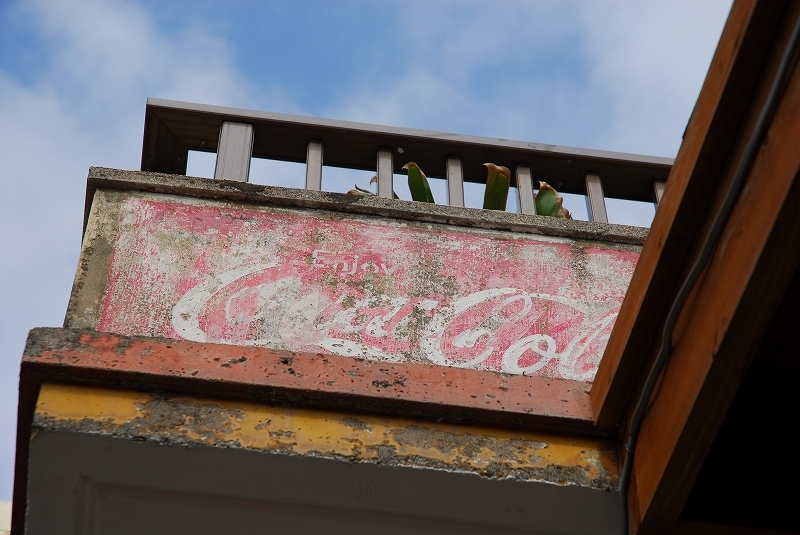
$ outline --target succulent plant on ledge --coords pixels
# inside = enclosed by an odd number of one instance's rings
[[[485,163],[487,170],[487,180],[483,205],[484,209],[504,211],[506,207],[511,179],[509,168],[491,163]],[[568,219],[572,219],[569,210],[563,207],[563,197],[551,186],[541,180],[539,190],[534,197],[535,206],[537,215]],[[414,162],[408,162],[401,168],[408,171],[409,190],[414,201],[431,203],[435,203],[427,177],[418,165]],[[358,195],[377,196],[372,191],[355,186],[354,189],[348,190],[348,194]],[[373,176],[369,184],[377,183],[377,176]],[[400,198],[393,192],[394,199]]]
[[[573,219],[570,213],[563,205],[563,197],[551,186],[545,182],[540,181],[539,191],[535,196],[535,202],[536,214],[545,216],[569,219]]]
[[[484,198],[483,208],[485,209],[505,211],[510,185],[510,172],[508,168],[503,166],[498,166],[493,163],[482,164],[487,167],[487,180]]]
[[[435,202],[427,177],[418,165],[412,161],[403,165],[402,169],[407,170],[408,174],[408,183],[413,201],[432,203],[436,203]]]

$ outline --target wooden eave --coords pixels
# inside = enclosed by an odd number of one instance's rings
[[[800,264],[800,228],[795,217],[800,210],[800,186],[796,179],[800,165],[800,72],[795,55],[790,64],[788,81],[779,92],[779,104],[735,206],[710,261],[681,312],[672,340],[673,351],[655,391],[639,437],[628,500],[631,506],[634,529],[640,533],[675,529],[696,478],[792,278]],[[659,347],[665,317],[681,282],[696,259],[764,105],[800,12],[800,2],[735,0],[650,231],[591,392],[595,423],[603,427],[619,426],[621,440],[627,437],[628,419],[640,394],[645,375]]]

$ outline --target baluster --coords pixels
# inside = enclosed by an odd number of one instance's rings
[[[597,222],[608,223],[608,219],[601,180],[599,174],[595,172],[585,172],[585,178],[587,194],[586,200],[588,213],[590,221]]]
[[[446,175],[448,190],[448,205],[453,206],[464,207],[464,196],[463,173],[461,159],[457,156],[448,156],[446,167]]]
[[[382,147],[378,149],[377,160],[378,194],[379,197],[393,199],[393,169],[392,152],[390,148]]]
[[[654,189],[655,204],[656,210],[661,201],[665,186],[665,181],[656,181],[653,185]]]
[[[522,214],[532,215],[536,215],[534,198],[533,185],[530,169],[527,165],[523,164],[516,165],[516,175],[517,191],[520,210]]]
[[[323,145],[321,141],[317,140],[309,140],[307,148],[306,175],[306,182],[305,186],[307,190],[321,191],[323,156]]]
[[[249,174],[253,143],[253,126],[248,124],[229,122],[222,122],[220,132],[214,178],[248,182]]]

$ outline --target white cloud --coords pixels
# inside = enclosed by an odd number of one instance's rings
[[[365,121],[435,129],[438,124],[455,125],[459,132],[552,143],[588,146],[595,148],[671,156],[677,153],[681,134],[696,99],[729,8],[730,0],[710,2],[644,2],[503,3],[502,9],[475,3],[413,4],[417,13],[404,52],[418,58],[413,68],[389,80],[362,84],[328,114]],[[526,68],[518,58],[530,58],[529,64],[539,69],[522,78],[513,68]],[[480,84],[493,85],[492,99],[484,98]],[[581,63],[568,55],[576,47],[582,54]],[[541,58],[564,62],[562,70]],[[509,63],[513,66],[499,73],[495,67]],[[407,17],[408,13],[399,10],[397,17]]]
[[[66,77],[88,88],[97,90],[102,97],[109,82],[119,95],[137,95],[142,91],[157,89],[167,92],[169,96],[188,96],[192,98],[213,98],[223,104],[239,104],[245,99],[246,81],[230,64],[230,52],[225,42],[211,36],[200,28],[178,29],[166,33],[157,28],[150,14],[137,4],[123,0],[74,0],[70,1],[38,0],[35,9],[54,47],[53,74]]]
[[[614,150],[672,156],[677,153],[682,134],[700,90],[731,4],[729,0],[700,2],[676,1],[667,3],[655,2],[615,2],[611,6],[588,3],[581,13],[585,36],[584,47],[591,66],[591,80],[612,107],[612,122],[599,132],[595,142]]]
[[[388,83],[382,87],[367,87],[352,96],[335,109],[330,110],[331,115],[345,118],[349,120],[389,125],[408,126],[415,124],[425,123],[447,117],[450,124],[458,122],[457,114],[471,104],[472,100],[460,87],[445,81],[440,76],[421,70],[416,70]]]
[[[543,2],[533,3],[509,2],[411,2],[397,6],[395,17],[403,31],[402,45],[398,46],[399,64],[411,65],[408,70],[374,80],[360,80],[354,90],[327,111],[327,115],[368,122],[513,138],[558,129],[557,121],[551,121],[553,103],[564,101],[563,111],[574,110],[574,89],[551,79],[546,73],[517,72],[518,67],[526,65],[526,57],[534,64],[546,64],[551,56],[558,56],[558,47],[567,48],[569,36],[574,32],[568,21],[575,19],[574,6]]]
[[[1,150],[3,193],[0,200],[0,340],[0,499],[10,499],[19,359],[27,331],[34,326],[59,326],[63,320],[80,245],[86,174],[90,165],[139,168],[144,105],[148,96],[243,106],[256,99],[246,79],[234,68],[226,44],[197,29],[167,34],[161,31],[143,8],[127,1],[40,1],[23,7],[48,39],[49,68],[27,85],[0,69],[0,123],[4,132]]]
[[[329,111],[328,115],[361,121],[506,138],[662,156],[675,155],[729,10],[730,0],[701,2],[633,2],[505,3],[500,7],[474,3],[412,4],[416,15],[404,52],[418,59],[408,71],[400,73],[393,79],[362,85]],[[631,206],[619,222],[647,226],[652,216],[652,206]],[[492,98],[486,98],[481,84],[492,84]],[[531,68],[532,72],[523,75],[513,70]],[[398,11],[397,18],[406,18],[409,13]],[[496,65],[512,65],[500,72]],[[572,206],[580,214],[583,206]]]

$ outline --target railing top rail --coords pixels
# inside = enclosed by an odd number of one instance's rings
[[[535,180],[543,180],[568,193],[585,193],[584,177],[585,171],[594,171],[602,175],[605,194],[610,197],[644,201],[652,201],[653,182],[666,180],[674,159],[509,140],[335,120],[149,98],[147,102],[141,170],[186,174],[186,150],[216,151],[221,123],[225,121],[245,122],[254,126],[253,156],[301,163],[306,161],[307,144],[310,139],[319,139],[324,143],[324,165],[369,170],[375,170],[376,152],[379,147],[392,148],[395,173],[407,161],[415,161],[432,177],[444,177],[447,157],[453,155],[461,157],[465,182],[485,183],[485,169],[482,164],[489,161],[512,168],[516,165],[527,163]]]

